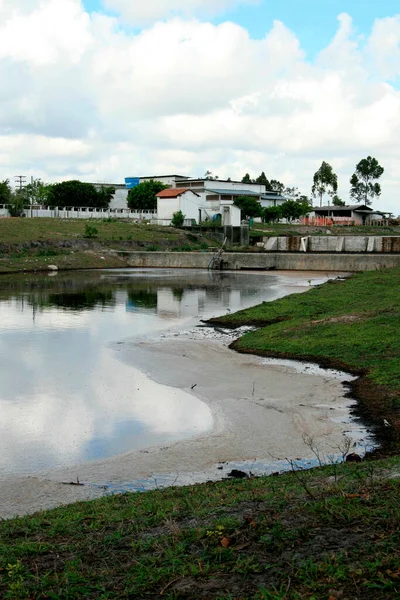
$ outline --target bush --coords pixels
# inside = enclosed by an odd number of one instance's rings
[[[92,238],[96,236],[98,232],[97,228],[94,226],[87,223],[85,224],[85,228],[84,237],[87,238]]]
[[[25,216],[24,210],[24,206],[26,201],[22,195],[18,194],[12,194],[9,202],[8,209],[9,215],[12,217],[21,217]]]
[[[185,216],[182,212],[180,210],[174,213],[171,221],[171,225],[175,227],[182,227],[184,222]]]

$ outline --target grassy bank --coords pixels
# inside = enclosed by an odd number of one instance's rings
[[[24,271],[34,271],[47,270],[49,264],[55,264],[61,269],[113,268],[127,266],[123,257],[114,255],[113,250],[170,251],[199,251],[215,246],[215,242],[200,234],[195,234],[170,227],[162,227],[113,219],[93,220],[71,220],[39,218],[35,219],[23,218],[0,219],[0,273],[12,273]]]
[[[105,498],[87,503],[81,503],[0,524],[0,594],[2,598],[111,599],[182,598],[282,600],[370,600],[398,598],[400,593],[400,538],[398,523],[400,518],[399,485],[400,461],[394,458],[385,461],[337,465],[306,472],[296,472],[274,477],[230,481]]]
[[[231,345],[236,351],[270,356],[280,356],[315,361],[322,365],[341,368],[361,376],[353,385],[353,392],[359,400],[359,405],[363,414],[374,423],[387,450],[397,450],[400,430],[400,317],[400,268],[356,274],[343,281],[332,281],[322,286],[318,286],[303,294],[295,294],[271,303],[266,303],[237,313],[212,320],[212,323],[234,327],[250,323],[262,327],[256,331],[245,335]],[[384,418],[390,423],[384,426]]]

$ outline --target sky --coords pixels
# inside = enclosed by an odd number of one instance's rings
[[[0,0],[0,180],[20,175],[55,182],[73,178],[93,182],[123,183],[125,177],[173,174],[201,177],[208,169],[221,178],[241,179],[246,172],[256,178],[261,172],[290,186],[297,186],[303,194],[310,194],[313,175],[323,160],[329,162],[338,176],[340,197],[349,202],[349,180],[358,162],[369,155],[376,157],[385,170],[381,179],[382,195],[372,206],[400,215],[400,5],[393,0],[371,3],[359,0],[11,0]]]

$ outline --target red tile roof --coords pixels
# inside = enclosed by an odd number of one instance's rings
[[[188,188],[169,188],[171,189],[167,189],[163,190],[155,195],[159,198],[175,198],[179,196],[188,191],[193,191]]]

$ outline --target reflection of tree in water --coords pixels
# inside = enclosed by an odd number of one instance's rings
[[[128,292],[128,305],[134,308],[139,308],[157,309],[157,293],[151,289],[129,289]]]
[[[103,308],[113,306],[115,306],[115,297],[113,291],[86,290],[76,293],[69,293],[49,294],[45,305],[57,307],[66,310],[90,310],[96,308]]]

